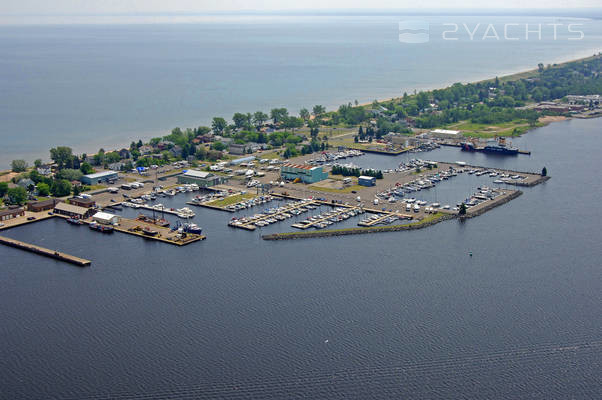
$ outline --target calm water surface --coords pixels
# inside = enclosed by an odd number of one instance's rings
[[[534,155],[502,158],[466,153],[450,148],[414,155],[427,159],[456,161],[521,170],[540,170],[545,164],[552,178],[548,183],[525,189],[522,197],[467,222],[448,221],[420,231],[279,242],[262,241],[259,234],[226,227],[230,214],[198,208],[195,220],[204,227],[208,240],[182,248],[147,241],[121,234],[103,235],[53,219],[2,233],[94,260],[91,268],[82,269],[1,246],[0,291],[0,397],[4,399],[191,398],[474,398],[597,399],[602,393],[602,337],[601,210],[602,188],[599,175],[600,119],[561,122],[533,131],[514,142]],[[353,161],[394,168],[403,157],[363,156]],[[287,222],[269,227],[275,231],[290,229]],[[184,205],[184,197],[175,197],[174,202]]]
[[[111,149],[128,144],[135,139],[166,135],[174,126],[191,127],[209,123],[214,115],[229,118],[236,112],[266,111],[275,107],[287,107],[296,114],[301,108],[321,104],[333,109],[350,101],[369,102],[461,81],[466,82],[535,68],[538,63],[553,63],[590,55],[602,50],[602,20],[569,18],[482,16],[424,17],[430,25],[430,42],[420,44],[399,43],[399,22],[407,19],[402,16],[304,17],[300,16],[241,19],[221,18],[186,24],[144,24],[54,25],[0,26],[0,167],[7,167],[13,158],[49,158],[49,148],[59,145],[69,145],[79,152],[95,153],[101,147]],[[584,32],[583,40],[567,40],[577,35],[568,33],[568,23],[584,24],[573,28]],[[442,40],[442,32],[450,29],[449,23],[459,24],[458,33],[447,36],[460,40]],[[527,23],[533,29],[542,24],[541,39],[535,34],[524,40]],[[490,23],[501,39],[482,39]],[[504,26],[514,22],[508,34],[521,40],[503,40]],[[549,23],[559,23],[556,39]],[[464,25],[475,34],[471,41]]]

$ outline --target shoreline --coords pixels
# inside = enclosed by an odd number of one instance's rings
[[[135,137],[129,135],[127,140],[123,135],[113,135],[122,139],[115,142],[109,145],[95,142],[94,146],[104,149],[107,152],[118,151],[122,148],[129,148],[130,142],[140,140],[147,141],[154,137],[161,137],[170,133],[169,127],[166,131],[160,130],[154,130],[142,133]],[[537,73],[537,68],[532,69],[519,70],[505,74],[499,75],[484,79],[475,79],[459,82],[463,84],[472,84],[491,81],[497,77],[502,81],[509,81],[521,79]],[[556,67],[560,67],[570,63],[586,61],[595,57],[600,53],[600,50],[594,50],[592,55],[575,58],[572,57],[565,61],[560,61],[546,64]],[[89,141],[88,144],[71,146],[75,154],[96,154],[98,150],[89,151],[89,146],[93,146]],[[459,81],[421,88],[417,93],[422,91],[427,92],[447,88]],[[49,149],[46,149],[46,155],[41,155],[31,160],[27,160],[31,165],[36,158],[41,158],[44,163],[48,161],[48,153]],[[381,103],[401,99],[402,96],[379,99],[375,101]],[[373,102],[361,103],[355,107],[369,107]],[[7,169],[0,169],[0,172],[10,171],[9,165],[5,165]],[[541,121],[546,125],[555,121],[552,120],[548,121]],[[202,121],[192,126],[202,126]],[[335,111],[331,108],[327,113]],[[525,133],[531,130],[530,127]],[[59,143],[54,146],[60,146]]]

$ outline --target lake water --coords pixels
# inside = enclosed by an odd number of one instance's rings
[[[104,235],[54,219],[2,232],[6,235],[92,259],[92,267],[82,269],[10,248],[0,246],[0,371],[1,397],[6,399],[305,398],[383,398],[594,399],[602,394],[602,298],[600,200],[602,196],[599,173],[600,119],[565,121],[534,130],[513,143],[534,153],[530,156],[499,157],[449,148],[411,155],[425,159],[452,161],[535,172],[546,166],[552,179],[534,188],[524,188],[523,196],[467,222],[452,220],[418,231],[275,242],[261,241],[260,234],[226,227],[231,214],[197,207],[195,221],[203,226],[208,240],[180,248],[121,234]],[[406,158],[368,155],[352,160],[374,166],[393,168]],[[290,221],[270,226],[270,231],[289,230]],[[183,207],[185,197],[175,196],[174,203]],[[459,182],[459,195],[471,187]]]
[[[251,112],[284,106],[297,113],[300,108],[322,103],[330,109],[357,100],[361,103],[447,85],[459,81],[465,82],[535,68],[538,63],[553,63],[590,55],[601,50],[602,20],[542,17],[462,16],[439,17],[367,16],[287,16],[240,18],[213,16],[188,23],[59,25],[0,25],[0,167],[7,167],[13,158],[49,158],[48,148],[65,144],[80,152],[94,153],[101,147],[111,149],[128,144],[134,139],[165,135],[173,126],[191,127],[209,123],[213,116],[231,117],[234,112]],[[399,22],[418,19],[430,24],[430,41],[422,44],[400,43]],[[584,31],[582,40],[568,40],[581,37],[568,31],[568,23],[584,24],[571,29]],[[534,31],[541,23],[541,38],[534,32],[525,40],[527,24]],[[458,32],[445,36],[454,40],[443,40],[443,31],[454,30],[450,23],[458,24]],[[504,24],[509,24],[507,37],[519,40],[504,39]],[[550,22],[559,24],[555,38]]]

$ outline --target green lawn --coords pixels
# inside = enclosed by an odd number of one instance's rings
[[[518,119],[509,122],[494,124],[486,124],[474,123],[467,121],[463,121],[458,123],[446,125],[445,129],[453,129],[462,131],[464,137],[491,138],[497,136],[504,136],[509,137],[522,135],[532,128],[525,119]],[[542,124],[537,123],[536,126],[541,126]]]
[[[252,194],[246,193],[244,194],[238,194],[230,196],[227,197],[221,200],[217,200],[206,203],[208,205],[214,206],[217,207],[225,207],[246,200],[256,197]]]

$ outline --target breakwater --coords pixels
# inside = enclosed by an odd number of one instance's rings
[[[396,225],[376,227],[358,228],[352,228],[336,230],[324,230],[308,232],[292,232],[262,235],[262,239],[267,240],[284,240],[310,238],[340,236],[362,234],[400,231],[422,229],[440,222],[458,217],[453,214],[445,214],[441,213],[435,215],[431,218],[427,217],[423,221],[402,225]]]

